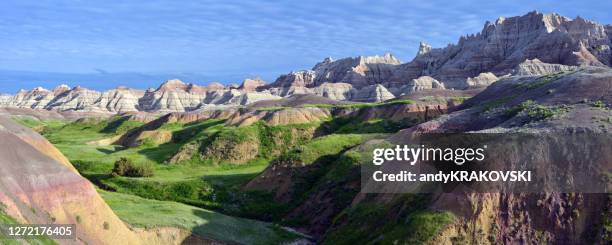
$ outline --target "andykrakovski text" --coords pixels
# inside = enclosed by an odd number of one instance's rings
[[[515,182],[519,181],[526,182],[531,181],[531,171],[451,171],[447,173],[440,171],[437,173],[422,173],[418,174],[407,171],[400,171],[397,173],[385,173],[381,170],[373,172],[373,180],[378,182],[383,181],[397,182],[406,181],[415,182],[413,181],[426,182],[440,182],[445,184],[453,182],[470,182],[474,181],[481,182],[489,182],[504,181]]]
[[[486,159],[486,145],[480,147],[470,148],[446,148],[426,147],[424,144],[417,147],[411,147],[407,145],[397,145],[393,148],[377,148],[373,150],[373,158],[372,163],[377,166],[381,166],[388,161],[393,161],[395,165],[399,162],[413,166],[418,162],[434,162],[452,164],[459,166],[472,162],[480,162]],[[508,182],[529,182],[533,179],[531,171],[516,171],[512,170],[508,171],[484,170],[461,170],[439,171],[432,173],[416,173],[404,170],[392,172],[387,172],[380,170],[372,172],[372,180],[379,182],[437,182],[441,183],[462,182],[495,182],[499,181]]]

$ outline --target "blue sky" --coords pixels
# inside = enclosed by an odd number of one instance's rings
[[[479,32],[486,21],[502,16],[522,15],[532,10],[543,12],[557,12],[572,18],[580,16],[603,23],[612,23],[612,1],[469,1],[465,0],[445,1],[397,1],[389,0],[367,1],[265,1],[261,0],[185,1],[158,0],[113,1],[45,0],[3,0],[0,5],[0,92],[13,92],[20,88],[29,88],[39,85],[52,87],[61,82],[102,90],[122,85],[140,88],[155,87],[163,80],[176,77],[201,84],[216,81],[227,83],[238,82],[247,77],[259,76],[269,81],[286,72],[310,68],[317,62],[328,56],[338,58],[350,56],[381,54],[391,52],[405,62],[411,60],[416,53],[419,41],[423,40],[437,47],[456,42],[461,35]]]

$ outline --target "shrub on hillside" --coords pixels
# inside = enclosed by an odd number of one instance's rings
[[[126,158],[121,158],[115,162],[112,172],[112,175],[118,176],[133,177],[149,177],[153,176],[153,167],[149,164],[135,164],[130,160]]]

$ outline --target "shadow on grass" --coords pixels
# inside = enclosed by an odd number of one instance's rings
[[[108,155],[111,154],[118,152],[124,149],[120,147],[114,147],[113,149],[101,148],[96,148],[97,151],[98,149],[98,151]]]
[[[116,192],[116,189],[105,184],[104,181],[112,178],[114,177],[110,175],[112,174],[105,174],[98,173],[94,174],[82,174],[82,176],[89,180],[91,182],[99,188],[108,191]]]
[[[391,121],[382,116],[380,118],[363,121],[362,116],[357,113],[354,115],[343,117],[337,117],[323,123],[315,130],[315,135],[319,136],[331,134],[356,134],[379,133],[394,133],[402,129],[410,127],[424,121],[424,119],[418,118],[409,119],[409,118],[399,121]],[[417,113],[414,113],[416,117]]]
[[[219,186],[237,186],[235,187],[241,186],[245,184],[260,174],[261,173],[245,173],[243,174],[225,174],[213,175],[209,175],[202,177],[203,180],[209,182],[214,185]]]
[[[146,157],[148,159],[154,161],[158,163],[162,163],[167,160],[174,154],[176,153],[181,146],[180,144],[174,143],[165,143],[149,148],[147,148],[137,151],[137,153],[142,155]]]
[[[99,131],[102,133],[115,133],[120,126],[124,124],[123,123],[128,121],[130,119],[127,117],[121,117],[117,119],[110,122],[101,130]]]
[[[206,121],[200,122],[198,121],[185,124],[183,129],[176,131],[172,132],[172,142],[178,143],[187,141],[192,139],[200,133],[206,129],[211,127],[216,126],[225,122],[225,120],[214,120],[210,121]]]
[[[200,224],[192,228],[193,233],[204,239],[204,241],[220,243],[235,244],[286,244],[299,238],[298,235],[287,231],[276,225],[249,219],[233,217],[222,214],[204,210],[192,210],[195,215],[206,221],[204,224]],[[181,244],[195,244],[188,242],[193,242],[193,238],[188,238]]]

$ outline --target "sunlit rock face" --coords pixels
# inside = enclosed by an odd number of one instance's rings
[[[425,75],[431,76],[443,82],[447,88],[455,88],[460,89],[464,87],[466,78],[475,77],[484,72],[493,72],[497,77],[511,72],[519,64],[528,59],[538,59],[545,63],[569,65],[606,65],[610,67],[612,54],[610,50],[611,39],[610,35],[611,27],[580,18],[572,19],[555,14],[544,14],[536,12],[531,12],[525,15],[507,18],[502,17],[493,23],[487,22],[480,33],[461,37],[457,44],[453,44],[443,48],[431,48],[426,44],[422,44],[420,49],[413,61],[403,65],[395,79],[399,81],[407,81]]]
[[[16,123],[4,116],[0,116],[0,151],[3,156],[0,160],[0,167],[2,174],[0,181],[0,203],[3,212],[20,223],[29,224],[76,224],[76,243],[66,242],[66,244],[142,244],[141,240],[117,217],[97,193],[93,185],[79,174],[65,157],[52,145],[44,138],[32,130]],[[105,229],[101,228],[103,224],[108,224]]]
[[[351,97],[351,101],[368,102],[380,102],[388,100],[395,98],[396,97],[383,86],[379,84],[375,85],[371,85],[355,91],[354,92]]]
[[[310,70],[294,72],[280,76],[270,87],[316,87],[326,83],[347,83],[357,88],[361,88],[366,86],[385,83],[393,75],[393,71],[401,62],[391,54],[386,54],[382,56],[363,56],[346,58],[335,60],[328,58],[317,64]]]
[[[412,92],[419,91],[437,89],[445,89],[444,84],[433,78],[428,76],[423,76],[416,79],[411,80],[408,84],[400,88],[401,93],[404,94],[408,94]]]
[[[545,63],[536,58],[532,60],[526,60],[518,65],[513,71],[511,75],[522,76],[528,76],[547,75],[556,73],[561,72],[576,70],[578,68],[575,66],[570,66],[558,64],[553,64]]]
[[[475,77],[467,77],[465,86],[469,88],[487,87],[488,86],[494,82],[498,80],[498,78],[495,74],[488,72],[484,73],[482,73]]]

